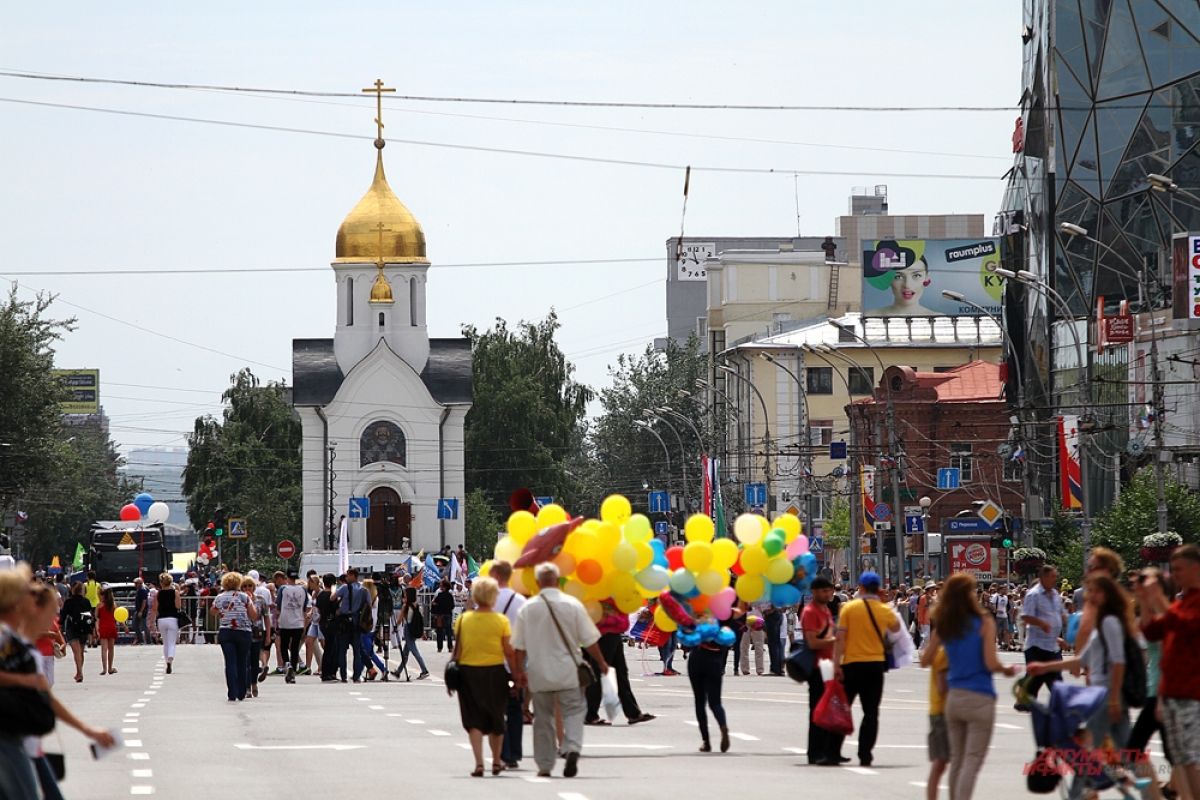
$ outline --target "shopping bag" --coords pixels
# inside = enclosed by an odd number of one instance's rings
[[[615,670],[610,669],[601,678],[600,682],[602,691],[602,703],[606,716],[610,722],[614,720],[621,708],[621,704],[618,694],[618,689],[615,674]]]
[[[824,692],[813,714],[813,722],[818,726],[832,733],[847,736],[853,733],[853,719],[848,699],[844,688],[841,682],[837,680],[832,680],[825,683]]]

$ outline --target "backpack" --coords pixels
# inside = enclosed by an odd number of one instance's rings
[[[415,604],[412,608],[412,620],[406,624],[406,634],[409,638],[418,639],[422,638],[424,633],[424,622],[419,608]]]
[[[366,597],[365,601],[359,610],[357,620],[359,629],[364,633],[370,633],[374,631],[374,620],[370,600],[366,590],[361,590]]]
[[[1125,669],[1121,689],[1122,697],[1126,705],[1133,708],[1140,708],[1145,705],[1147,698],[1147,674],[1145,660],[1140,646],[1136,640],[1123,631],[1123,642],[1125,661]],[[1098,630],[1098,638],[1105,649],[1106,666],[1108,662],[1108,647],[1101,632]]]

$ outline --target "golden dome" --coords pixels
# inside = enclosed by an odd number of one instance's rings
[[[426,245],[423,230],[410,211],[397,197],[388,184],[384,174],[381,149],[377,154],[377,162],[373,181],[369,189],[345,218],[336,235],[335,262],[350,263],[373,263],[382,260],[388,263],[426,263]],[[381,284],[377,278],[376,289]],[[382,222],[382,238],[379,230]]]
[[[393,296],[390,284],[386,278],[382,267],[380,267],[370,292],[369,303],[376,304],[388,304],[393,303]]]

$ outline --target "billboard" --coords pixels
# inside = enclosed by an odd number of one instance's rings
[[[1193,319],[1200,319],[1200,236],[1188,233],[1174,235],[1172,240],[1173,318],[1178,320]]]
[[[977,581],[990,581],[994,575],[991,542],[989,537],[947,537],[945,549],[947,553],[949,573],[964,572],[973,575]]]
[[[59,369],[52,372],[67,388],[70,397],[62,403],[62,413],[70,415],[85,415],[98,414],[100,409],[99,396],[99,369]]]
[[[998,316],[1001,312],[1003,280],[993,272],[1001,264],[999,239],[991,238],[972,239],[938,239],[868,240],[863,242],[863,285],[862,314],[867,317],[979,316],[982,312],[967,303],[950,300],[942,295],[943,289],[959,293],[967,300]]]

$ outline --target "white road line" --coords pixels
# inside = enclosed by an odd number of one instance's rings
[[[140,709],[145,707],[147,703],[143,702],[139,702],[137,703],[131,704],[131,708]]]
[[[130,789],[130,795],[152,795],[155,791],[153,786],[147,785],[133,785]]]
[[[381,705],[371,705],[367,707],[371,710],[373,710],[380,711],[385,709],[385,707]]]
[[[684,724],[688,724],[689,725],[698,727],[699,723],[697,721],[693,720],[683,720]]]
[[[156,695],[158,691],[151,689],[147,690],[146,690],[142,693],[145,695]]]
[[[402,718],[403,716],[402,714],[396,713],[388,713],[387,715],[388,717],[397,718]]]
[[[731,732],[729,735],[733,738],[743,741],[759,741],[758,737],[748,734],[735,732]]]
[[[422,720],[414,719],[405,720],[411,724],[422,725],[426,723]]]
[[[127,739],[124,743],[125,747],[135,748],[139,748],[143,746],[142,741],[137,739]]]
[[[347,693],[353,696],[362,694],[358,691],[351,691]]]
[[[359,749],[364,749],[367,745],[329,744],[289,745],[264,745],[260,746],[242,743],[233,745],[236,749],[243,750],[277,751],[296,750],[328,750],[341,751]]]
[[[133,769],[130,775],[134,778],[149,778],[153,777],[153,770],[149,769]]]
[[[442,730],[435,729],[431,729],[428,731],[431,735],[438,736],[450,736],[452,733]]]
[[[625,749],[648,750],[652,751],[673,749],[672,745],[640,744],[610,743],[589,743],[584,744],[585,749],[603,748],[610,749]]]
[[[367,702],[371,702],[371,699],[366,697],[356,697],[355,699],[358,701]]]
[[[150,760],[150,755],[145,752],[131,752],[126,755],[131,760],[139,760],[141,761]]]
[[[785,752],[787,752],[799,755],[806,755],[808,751],[804,748],[794,747],[785,747],[781,749]]]
[[[843,769],[856,774],[865,775],[879,775],[878,771],[869,768],[861,767],[844,766]]]
[[[586,796],[580,793],[574,792],[559,792],[558,797],[562,800],[589,800]]]
[[[1020,731],[1025,730],[1025,727],[1006,723],[996,723],[994,727],[1009,730],[1016,730]]]
[[[893,690],[897,693],[913,693],[914,691],[915,690],[907,689],[895,689],[897,690]]]
[[[125,712],[125,717],[136,717],[140,716],[140,712]]]
[[[552,779],[544,777],[540,777],[535,775],[533,776],[521,776],[526,782],[538,784],[543,783],[550,783]]]
[[[927,782],[919,781],[910,781],[909,785],[920,788],[927,788]],[[938,788],[942,790],[948,790],[949,786],[946,784],[940,784]]]
[[[139,728],[135,727],[126,727],[121,729],[121,734],[136,734],[139,732]]]

